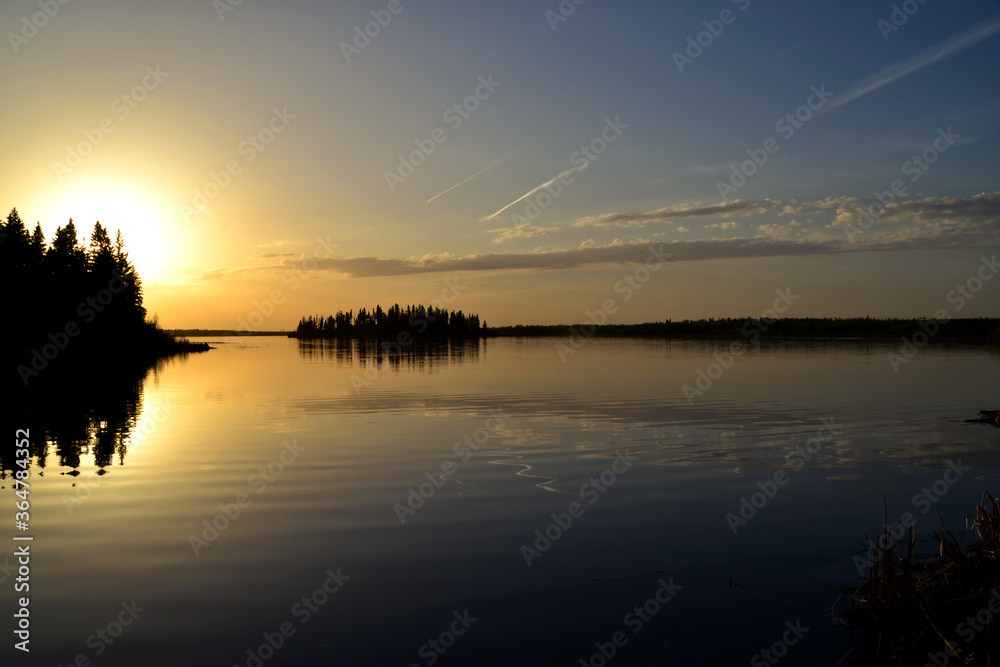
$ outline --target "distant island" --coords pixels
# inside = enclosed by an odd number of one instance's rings
[[[370,311],[362,307],[357,313],[338,311],[335,315],[303,317],[291,337],[303,339],[332,338],[388,338],[401,339],[400,344],[407,345],[406,339],[460,338],[472,338],[481,336],[486,323],[481,326],[478,315],[467,315],[461,311],[450,311],[432,306],[410,305],[403,309],[398,303],[384,310],[378,305]]]
[[[125,368],[147,368],[159,359],[174,354],[206,350],[210,347],[176,338],[160,328],[155,318],[149,321],[143,303],[142,282],[126,251],[120,231],[114,241],[101,223],[96,221],[87,247],[79,240],[73,220],[58,228],[48,244],[38,223],[30,234],[15,207],[0,225],[0,280],[11,288],[6,295],[6,324],[0,331],[0,353],[6,369],[4,385],[31,387],[51,379],[56,381],[117,372]]]

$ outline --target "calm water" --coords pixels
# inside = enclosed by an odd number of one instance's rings
[[[858,573],[851,558],[880,527],[883,496],[893,520],[910,510],[929,533],[944,520],[954,529],[996,479],[1000,463],[1000,431],[964,421],[997,406],[998,355],[985,349],[935,348],[893,373],[883,344],[812,343],[762,346],[731,364],[705,393],[689,402],[680,389],[711,367],[724,344],[594,339],[562,364],[551,339],[502,339],[387,358],[349,344],[314,345],[281,338],[248,338],[237,342],[214,339],[219,349],[171,362],[147,379],[103,426],[36,425],[32,489],[31,655],[11,650],[12,579],[3,573],[3,664],[69,665],[81,655],[95,665],[559,665],[602,664],[595,642],[617,653],[609,664],[747,664],[797,623],[808,628],[782,661],[784,665],[833,664],[855,641],[830,623],[837,587],[854,583]],[[758,482],[774,493],[749,521],[730,529],[742,501],[760,490]],[[947,491],[934,503],[915,496],[936,483]],[[945,484],[945,471],[958,460],[971,469]],[[818,435],[809,461],[793,453]],[[8,473],[3,496],[14,498]]]

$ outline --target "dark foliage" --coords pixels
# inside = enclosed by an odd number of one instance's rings
[[[460,311],[450,311],[432,306],[413,305],[402,308],[397,303],[386,310],[377,305],[371,312],[363,308],[358,313],[338,311],[335,315],[302,317],[293,336],[300,338],[396,338],[401,334],[424,338],[445,337],[474,337],[479,335],[482,329],[478,315],[467,315]]]
[[[6,313],[9,319],[1,334],[5,343],[32,343],[52,332],[64,331],[69,322],[77,322],[87,337],[114,332],[134,330],[144,324],[146,312],[142,304],[142,283],[125,249],[120,232],[114,242],[100,222],[95,223],[88,246],[84,246],[72,220],[58,229],[47,246],[39,224],[30,234],[14,208],[4,221],[0,222],[0,278],[5,284],[18,286],[9,294],[11,301]]]
[[[99,222],[95,223],[88,245],[81,239],[72,220],[57,229],[48,245],[39,224],[29,233],[17,210],[13,209],[5,220],[0,220],[0,281],[9,286],[0,333],[0,358],[4,363],[3,385],[13,387],[35,387],[40,382],[66,383],[68,376],[95,372],[110,365],[137,364],[144,367],[162,356],[201,348],[176,340],[152,322],[147,322],[141,280],[125,249],[120,231],[114,240]]]
[[[1000,320],[993,318],[968,318],[937,322],[928,319],[866,318],[787,318],[774,320],[751,318],[713,318],[707,319],[596,326],[591,323],[569,325],[522,325],[490,328],[484,335],[493,336],[582,336],[735,339],[824,339],[888,339],[911,338],[918,332],[936,332],[928,338],[936,341],[955,340],[982,342],[1000,342]]]

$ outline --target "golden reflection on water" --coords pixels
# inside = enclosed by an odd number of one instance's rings
[[[171,636],[165,658],[207,651],[229,665],[329,566],[357,572],[357,595],[346,591],[285,655],[292,665],[308,653],[366,655],[358,637],[382,637],[383,660],[404,662],[424,628],[423,618],[473,603],[498,618],[510,618],[502,599],[517,601],[518,613],[560,619],[566,633],[588,631],[587,603],[613,591],[596,592],[583,564],[599,562],[603,579],[637,582],[658,569],[685,573],[698,595],[678,598],[668,626],[696,637],[689,620],[702,605],[730,609],[713,582],[758,561],[770,564],[752,572],[761,586],[773,576],[799,583],[756,610],[756,616],[733,633],[734,656],[789,604],[828,605],[823,586],[851,572],[848,554],[877,518],[883,495],[898,508],[952,459],[971,461],[975,474],[934,509],[960,518],[1000,467],[996,430],[967,422],[994,397],[998,357],[983,348],[930,349],[895,374],[885,360],[892,344],[767,344],[736,360],[705,394],[689,402],[682,391],[727,348],[725,344],[593,339],[563,364],[551,339],[501,339],[407,349],[397,355],[360,341],[302,342],[280,338],[253,338],[161,365],[143,378],[112,378],[51,405],[27,406],[18,415],[33,427],[33,518],[39,555],[36,566],[39,654],[59,665],[80,652],[95,623],[133,597],[151,610],[119,644],[111,664],[127,664]],[[528,571],[517,549],[620,451],[627,449],[641,461],[579,521],[581,526]],[[788,465],[786,455],[832,415],[845,429],[818,453],[744,535],[730,535],[723,518],[759,480]],[[448,460],[458,471],[402,526],[392,507]],[[189,539],[243,493],[253,502],[196,556]],[[455,455],[455,444],[481,426],[495,409],[509,417],[466,461]],[[303,448],[300,458],[276,466],[290,441]],[[485,629],[477,661],[489,665],[489,633]],[[795,535],[797,559],[787,560],[782,544]]]

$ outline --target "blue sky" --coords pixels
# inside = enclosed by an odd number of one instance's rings
[[[225,12],[208,0],[163,3],[78,0],[63,6],[26,42],[16,38],[39,5],[18,1],[0,3],[0,24],[8,36],[0,67],[11,97],[3,107],[5,162],[1,190],[5,201],[50,232],[72,214],[86,231],[97,217],[123,230],[147,283],[147,304],[169,326],[231,326],[279,289],[286,298],[264,328],[288,327],[303,313],[398,301],[430,301],[446,279],[460,277],[470,285],[458,305],[495,323],[579,321],[654,244],[674,257],[616,316],[618,322],[754,314],[771,302],[774,289],[790,287],[804,294],[794,315],[921,315],[932,313],[955,283],[971,276],[1000,240],[998,169],[1000,2],[911,2],[897,30],[886,30],[898,2],[586,2],[556,23],[560,2],[404,0],[389,14],[390,2],[286,2],[279,5],[247,0]],[[111,112],[111,102],[140,83],[148,66],[170,73],[122,120]],[[858,211],[898,179],[907,189],[861,234],[848,239]],[[55,167],[108,115],[116,126],[68,173]],[[723,202],[718,185],[771,138],[767,159]],[[788,136],[774,125],[821,89],[833,94]],[[411,174],[389,186],[386,175],[421,145],[433,147]],[[675,56],[707,28],[723,29],[679,72]],[[392,19],[347,59],[345,49],[374,13]],[[250,160],[242,142],[268,127],[277,113],[285,125]],[[239,168],[213,198],[204,198],[206,185],[233,160]],[[996,316],[997,297],[983,294],[963,314]],[[615,139],[581,161],[579,150],[602,135]],[[933,147],[934,163],[916,173],[910,159]],[[315,253],[317,238],[329,238],[336,247]],[[286,278],[306,267],[301,284]]]

